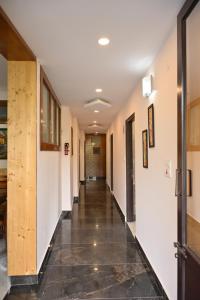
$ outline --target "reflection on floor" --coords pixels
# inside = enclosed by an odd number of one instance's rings
[[[187,219],[188,237],[188,244],[191,249],[199,256],[200,256],[200,223],[195,220],[195,219],[188,215],[187,214]]]
[[[74,204],[74,207],[71,220],[67,219],[61,219],[52,252],[41,283],[38,287],[18,288],[12,289],[11,293],[7,296],[7,300],[27,299],[32,300],[43,299],[53,300],[58,299],[62,300],[67,299],[119,299],[124,300],[129,299],[142,299],[155,300],[164,299],[158,285],[147,266],[128,227],[125,226],[116,207],[111,195],[104,182],[90,182],[85,186],[81,186],[80,204]]]
[[[6,243],[4,239],[0,237],[0,299],[4,299],[3,298],[6,294],[9,289],[10,285],[9,279],[7,275],[7,262]]]

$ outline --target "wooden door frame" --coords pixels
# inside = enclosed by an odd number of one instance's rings
[[[134,113],[126,120],[125,124],[126,148],[126,217],[128,222],[132,222],[135,221],[133,216],[134,214],[133,204],[134,204],[133,196],[134,191],[133,190],[133,184],[131,175],[131,171],[133,168],[133,157],[132,138],[132,124],[135,120],[135,113]]]
[[[188,17],[195,7],[200,0],[187,0],[183,6],[177,18],[177,35],[178,57],[178,71],[177,92],[178,90],[177,99],[178,105],[177,109],[178,129],[178,141],[177,150],[178,148],[177,156],[178,154],[177,160],[178,164],[177,175],[177,183],[178,189],[177,193],[178,199],[178,242],[182,245],[186,245],[187,239],[186,221],[187,205],[187,175],[186,146],[186,138],[185,134],[186,130],[186,118],[187,92],[186,88],[187,88],[186,51],[186,22]],[[178,300],[185,300],[185,265],[181,259],[178,259]]]
[[[111,134],[110,137],[110,188],[112,192],[114,187],[113,182],[113,140],[114,142],[113,138],[113,134]]]

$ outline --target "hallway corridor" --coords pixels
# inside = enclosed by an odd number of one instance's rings
[[[108,189],[103,181],[91,182],[81,186],[80,197],[80,204],[74,204],[72,219],[63,218],[59,223],[56,232],[52,251],[41,283],[38,287],[22,288],[13,288],[10,294],[6,298],[7,300],[16,299],[45,299],[49,300],[58,299],[139,299],[157,300],[164,299],[152,275],[148,270],[145,261],[137,247],[130,231],[124,224]]]

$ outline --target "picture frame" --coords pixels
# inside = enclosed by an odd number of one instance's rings
[[[151,148],[155,147],[155,134],[154,117],[154,106],[152,103],[148,108],[148,126],[149,144],[149,148]]]
[[[7,128],[1,128],[0,131],[0,160],[6,160],[7,158]]]
[[[142,140],[143,156],[143,168],[148,168],[148,130],[146,129],[147,130],[143,130],[142,133]]]
[[[0,124],[6,124],[7,122],[7,100],[0,100]]]

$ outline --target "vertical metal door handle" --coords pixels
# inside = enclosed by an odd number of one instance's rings
[[[181,196],[181,192],[179,190],[179,179],[180,169],[176,169],[176,175],[175,190],[175,196],[177,197]]]
[[[188,169],[187,170],[187,197],[192,197],[192,170]]]

